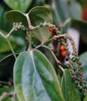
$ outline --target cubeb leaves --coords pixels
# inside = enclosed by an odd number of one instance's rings
[[[28,14],[32,25],[35,26],[46,21],[47,22],[53,23],[51,22],[53,22],[52,18],[52,14],[49,6],[37,6],[33,8],[32,8],[29,12]],[[28,22],[26,16],[26,14],[16,10],[10,10],[12,11],[8,11],[6,14],[7,19],[12,23],[17,22],[22,22],[23,25],[28,26]]]
[[[15,10],[18,10],[24,12],[26,11],[31,3],[32,0],[14,0],[16,1],[12,0],[4,0],[7,5],[11,8]]]
[[[39,41],[43,43],[47,41],[50,37],[51,35],[48,30],[48,27],[46,26],[42,26],[38,28],[36,28],[31,31],[30,31],[29,35],[31,32],[32,37],[34,37],[39,40]]]
[[[3,52],[9,52],[11,50],[6,39],[1,36],[0,37],[0,44],[1,42],[0,47],[0,53]],[[11,41],[11,43],[13,47],[13,50],[16,46],[16,45],[12,38],[10,36],[9,41]],[[1,32],[0,32],[1,35],[3,33]]]
[[[63,74],[62,83],[62,87],[65,98],[65,101],[81,101],[80,94],[75,85],[73,81],[72,80],[71,75],[69,70],[65,70]]]
[[[14,50],[18,52],[18,51],[26,49],[25,48],[25,44],[24,40],[20,39],[22,38],[10,36],[9,39],[8,39],[12,46]],[[11,49],[9,45],[7,40],[1,36],[1,35],[5,36],[3,35],[6,35],[6,34],[7,33],[0,31],[0,43],[1,43],[0,48],[0,53],[8,52],[12,50]],[[19,49],[20,46],[21,49]],[[5,33],[5,34],[2,34],[4,33]]]
[[[33,26],[35,26],[46,21],[47,22],[48,22],[52,23],[53,21],[52,17],[52,13],[50,7],[46,5],[47,6],[37,6],[33,8],[29,11],[29,16]]]
[[[25,26],[28,26],[27,20],[25,14],[19,11],[15,10],[10,10],[12,11],[9,11],[6,13],[6,17],[8,21],[12,23],[17,22],[17,23],[20,22]]]
[[[19,99],[19,101],[65,101],[63,97],[63,96],[60,84],[53,67],[48,60],[40,51],[36,50],[32,51],[29,51],[21,53],[18,57],[15,63],[14,68],[14,82],[15,90]]]

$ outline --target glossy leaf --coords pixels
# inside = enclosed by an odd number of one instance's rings
[[[60,78],[61,72],[61,70],[54,56],[54,54],[49,47],[46,46],[44,45],[38,49],[44,54],[54,67],[54,69],[55,69],[57,73],[57,77]]]
[[[62,87],[65,98],[65,101],[81,101],[80,94],[75,85],[73,81],[72,80],[71,75],[69,70],[65,70],[63,74],[62,83]]]
[[[54,70],[52,65],[50,64],[48,60],[40,51],[36,50],[34,51],[30,51],[21,53],[18,57],[14,66],[14,76],[15,90],[18,96],[19,100],[20,101],[47,101],[45,100],[50,101],[64,101],[64,100],[60,84],[58,78],[57,78],[55,70]]]
[[[53,0],[51,4],[52,4],[51,8],[52,7],[54,15],[54,20],[57,25],[61,24],[62,23],[67,19],[69,18],[68,6],[67,5],[67,0],[54,0],[54,2]]]
[[[54,0],[54,2],[53,0],[51,4],[52,4],[51,8],[52,6],[54,17],[53,15],[55,23],[58,25],[60,24],[61,26],[61,22],[62,23],[68,19],[69,18],[81,20],[81,16],[82,10],[81,5],[79,5],[79,3],[75,0]]]
[[[17,22],[21,22],[23,25],[28,26],[27,21],[25,14],[19,11],[15,10],[10,10],[12,11],[8,11],[6,14],[6,17],[8,21],[12,23]]]
[[[32,25],[35,26],[39,24],[44,22],[48,22],[52,23],[53,21],[52,17],[52,13],[50,7],[46,5],[47,6],[37,6],[33,8],[29,11],[29,15]]]
[[[48,47],[44,45],[45,46],[40,47],[39,49],[47,58],[51,63],[54,67],[56,63],[56,61],[51,51]],[[58,68],[57,67],[57,69],[58,69]]]
[[[7,5],[11,8],[15,10],[18,10],[24,12],[27,10],[30,5],[32,0],[14,0],[16,1],[12,0],[4,0]]]
[[[36,28],[29,32],[31,33],[28,33],[32,35],[32,37],[33,37],[39,40],[39,41],[44,43],[45,42],[50,38],[51,34],[48,30],[48,27],[46,26],[41,26],[40,28]]]

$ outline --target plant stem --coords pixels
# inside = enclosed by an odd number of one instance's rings
[[[64,72],[63,66],[59,60],[57,58],[54,53],[50,50],[52,55],[53,55],[54,58],[57,63],[58,64],[61,71]]]
[[[12,33],[15,29],[14,26],[6,36],[7,39]]]
[[[32,25],[28,14],[25,15],[27,19],[29,31],[30,30],[34,29],[33,28],[33,26]]]
[[[9,40],[8,39],[7,37],[6,39],[8,44],[12,52],[15,59],[16,59],[16,56],[12,46]]]

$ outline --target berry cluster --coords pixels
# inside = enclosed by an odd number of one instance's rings
[[[51,34],[53,38],[54,36],[53,42],[52,40],[53,50],[52,48],[53,51],[56,55],[58,59],[62,62],[63,62],[68,55],[68,51],[66,47],[66,38],[65,40],[64,36],[61,36],[58,31],[58,29],[54,26],[50,26],[48,29],[48,30]],[[58,36],[58,37],[57,38],[57,36]]]
[[[54,26],[52,26],[48,28],[48,30],[51,34],[53,36],[51,37],[56,37],[52,39],[54,40],[52,41],[53,49],[52,49],[57,58],[58,59],[59,59],[62,64],[64,63],[67,58],[68,62],[65,64],[68,69],[69,67],[70,72],[71,70],[72,78],[79,89],[83,94],[87,93],[87,84],[84,79],[83,76],[83,74],[81,64],[78,57],[77,51],[75,47],[74,41],[69,36],[65,37],[60,35],[58,32],[57,28]],[[70,57],[70,54],[67,48],[67,40],[70,40],[73,50],[72,57]]]

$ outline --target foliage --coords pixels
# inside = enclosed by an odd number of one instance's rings
[[[79,58],[77,50],[75,46],[74,40],[66,34],[64,33],[70,26],[73,22],[79,22],[82,26],[82,24],[87,26],[86,22],[80,21],[81,19],[81,14],[82,10],[80,5],[74,0],[71,1],[67,0],[55,0],[51,2],[51,6],[48,5],[45,0],[24,0],[26,1],[20,0],[4,0],[0,5],[0,101],[55,101],[87,101],[87,72],[86,74],[87,61],[86,57],[87,53],[84,54],[80,56],[80,60]],[[71,44],[72,50],[72,52],[69,51],[69,44]],[[75,19],[73,20],[69,20],[68,18]],[[58,27],[54,26],[58,24]],[[73,9],[73,5],[75,5],[74,7]],[[62,26],[60,26],[61,24],[62,22]],[[50,4],[49,0],[48,3]]]

